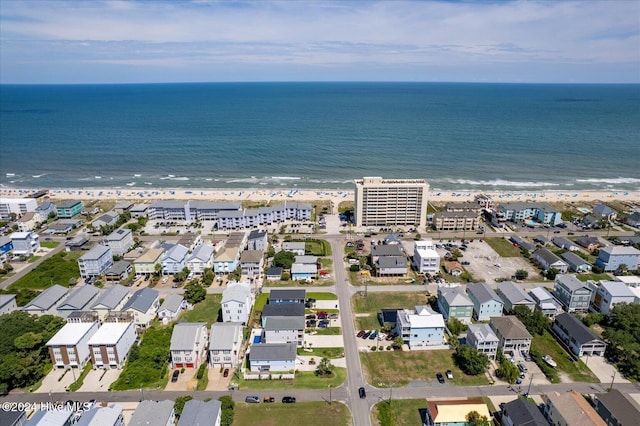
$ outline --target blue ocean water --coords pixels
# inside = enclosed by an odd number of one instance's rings
[[[427,179],[433,188],[445,190],[533,190],[606,189],[637,190],[640,186],[640,85],[581,85],[394,83],[207,83],[199,84],[99,85],[0,85],[0,185],[19,187],[128,187],[258,188],[291,187],[323,189],[352,189],[352,180],[364,176]]]

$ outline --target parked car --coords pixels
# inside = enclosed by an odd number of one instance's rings
[[[294,403],[296,402],[296,398],[294,397],[286,396],[282,398],[282,403]]]
[[[366,398],[366,392],[364,387],[360,387],[358,390],[360,399],[362,399]]]
[[[377,338],[378,333],[375,331],[374,331],[370,334],[369,339],[371,340],[375,340],[376,336]]]
[[[316,315],[314,314],[308,314],[310,315],[306,315],[305,319],[309,320],[310,319],[314,319],[314,320],[316,319]]]
[[[328,319],[338,319],[338,314],[336,313],[332,313],[334,314],[329,314],[328,317]]]
[[[445,382],[444,376],[440,373],[437,373],[436,376],[439,383],[444,384]]]
[[[524,364],[520,363],[517,365],[519,369],[521,372],[525,372],[529,370],[528,369]]]
[[[322,320],[318,323],[318,327],[321,328],[327,328],[329,325],[329,321],[327,320]]]
[[[275,398],[271,396],[265,396],[263,400],[264,403],[273,403],[275,402]]]
[[[360,338],[363,336],[365,336],[363,335],[367,332],[365,330],[361,330],[357,333],[357,337]]]
[[[223,377],[226,378],[229,376],[229,372],[230,372],[228,368],[227,368],[225,369],[224,369],[223,373]]]
[[[311,328],[316,326],[317,322],[316,320],[309,320],[307,321],[306,322],[306,327]]]
[[[174,370],[174,371],[171,378],[171,382],[173,383],[177,382],[180,372],[179,370]]]
[[[362,337],[364,339],[368,339],[369,337],[372,332],[371,331],[367,331]]]
[[[245,402],[248,403],[260,403],[260,398],[257,396],[248,396],[245,398]]]
[[[449,380],[453,379],[453,375],[451,370],[447,370],[446,372],[446,376]]]

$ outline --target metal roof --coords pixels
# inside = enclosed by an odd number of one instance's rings
[[[527,293],[523,290],[521,286],[511,281],[505,281],[497,284],[497,289],[512,305],[517,304],[536,304]]]
[[[84,285],[75,289],[62,303],[57,309],[62,310],[82,310],[91,300],[97,296],[99,292],[98,288],[91,285]]]
[[[98,328],[98,323],[67,323],[47,342],[46,346],[54,346],[75,345],[79,342],[89,333],[94,334]]]
[[[208,426],[217,424],[217,420],[221,414],[221,402],[217,400],[213,400],[206,402],[192,399],[186,402],[178,423],[178,426]]]
[[[289,317],[296,316],[304,316],[305,311],[304,304],[300,303],[274,304],[273,303],[264,305],[262,312],[262,317],[279,316],[285,316]]]
[[[271,361],[286,360],[288,361],[295,360],[297,355],[297,348],[295,343],[277,343],[271,344],[262,343],[258,344],[252,344],[249,355],[250,361]]]
[[[103,307],[107,309],[115,309],[121,302],[129,293],[128,289],[122,285],[116,284],[109,288],[104,291],[92,305],[90,309],[99,309]]]
[[[91,261],[100,259],[103,256],[111,252],[111,249],[105,245],[97,244],[91,249],[86,253],[79,258],[79,260],[84,261]]]
[[[169,294],[165,299],[161,306],[159,308],[159,312],[166,310],[175,313],[179,310],[184,300],[183,296],[179,294]]]
[[[117,344],[123,334],[134,324],[130,322],[105,322],[100,327],[88,341],[88,345],[102,345]],[[121,356],[125,356],[122,353]]]
[[[269,294],[269,304],[279,300],[304,300],[306,297],[306,290],[302,289],[272,289]]]
[[[236,284],[226,288],[222,294],[222,299],[221,303],[225,303],[231,301],[236,301],[246,303],[251,295],[251,290],[248,285],[240,284]]]
[[[209,343],[209,350],[230,350],[238,343],[237,339],[242,340],[242,324],[235,322],[228,322],[226,323],[214,323],[211,327]]]
[[[166,425],[174,412],[174,401],[169,400],[157,401],[143,400],[138,406],[134,412],[127,426],[139,426],[162,425]]]
[[[43,291],[35,298],[30,302],[23,307],[23,310],[29,310],[29,308],[35,308],[41,310],[47,310],[54,306],[60,299],[67,295],[68,289],[57,284],[53,286],[48,288]]]
[[[171,338],[170,350],[192,350],[197,342],[202,340],[203,336],[208,337],[207,323],[201,322],[194,322],[192,323],[186,322],[176,324],[174,327]]]
[[[145,288],[136,291],[123,307],[122,309],[123,311],[127,310],[131,308],[140,312],[147,312],[159,295],[159,292],[156,290],[145,287]]]
[[[280,330],[303,330],[305,327],[305,321],[304,316],[279,317],[275,316],[272,316],[267,318],[265,322],[264,329],[269,331]]]
[[[469,284],[466,289],[467,293],[473,295],[478,302],[482,304],[490,301],[494,301],[503,304],[502,300],[500,298],[490,286],[484,282],[474,284]]]

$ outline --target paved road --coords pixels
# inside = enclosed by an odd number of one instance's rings
[[[40,258],[35,261],[19,272],[5,280],[0,283],[0,289],[4,289],[18,280],[24,276],[33,269],[42,263],[46,259],[64,250],[65,248],[63,240],[57,247],[51,250]]]

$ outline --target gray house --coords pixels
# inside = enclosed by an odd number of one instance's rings
[[[466,341],[467,345],[487,355],[489,359],[494,359],[496,358],[499,340],[494,332],[488,324],[470,324],[468,328]]]
[[[250,371],[256,373],[284,372],[288,372],[295,369],[295,362],[297,355],[297,345],[294,343],[278,343],[274,344],[252,344],[249,355],[250,367]]]
[[[549,426],[548,422],[536,404],[522,398],[517,398],[503,405],[501,403],[502,423],[505,426]]]
[[[72,292],[69,295],[57,308],[58,315],[64,318],[68,317],[71,312],[76,311],[88,310],[92,302],[99,294],[99,289],[91,285],[85,285],[77,288]]]
[[[217,400],[213,400],[206,402],[195,400],[192,399],[186,402],[182,413],[178,422],[178,426],[198,426],[203,425],[219,426],[221,422],[221,403]]]
[[[474,318],[478,321],[488,321],[493,316],[501,316],[503,311],[504,303],[488,284],[483,282],[484,283],[473,284],[469,284],[466,289],[467,294],[473,303]]]
[[[555,237],[551,240],[556,246],[562,249],[573,251],[579,250],[579,246],[577,244],[570,240],[564,237]]]
[[[408,262],[404,256],[385,256],[379,258],[375,265],[378,276],[402,276],[406,275]]]
[[[521,286],[511,281],[505,281],[497,284],[497,292],[504,304],[504,310],[508,312],[516,306],[521,305],[526,307],[533,311],[535,307],[535,303],[529,295],[523,290]]]
[[[448,287],[438,286],[438,306],[446,321],[447,320],[452,317],[456,318],[463,323],[467,324],[471,322],[471,318],[473,314],[473,309],[474,305],[471,299],[466,295],[464,290],[461,286],[453,287]]]
[[[588,262],[579,256],[570,252],[566,252],[561,254],[562,259],[566,262],[570,270],[574,272],[587,272],[592,270],[592,265]]]
[[[547,291],[544,287],[535,287],[529,291],[529,294],[536,303],[536,309],[542,312],[546,317],[553,318],[557,315],[563,312],[560,302],[555,299],[552,294]]]
[[[536,246],[517,235],[513,235],[508,239],[515,245],[516,245],[520,248],[525,250],[529,252],[533,252],[536,248]]]
[[[151,425],[164,426],[173,426],[175,423],[175,419],[174,402],[170,400],[159,401],[143,400],[138,406],[134,412],[127,426],[147,426]]]
[[[116,284],[104,291],[91,305],[90,309],[97,312],[101,320],[103,320],[109,312],[119,310],[126,302],[130,296],[129,290],[124,286]]]
[[[625,393],[621,392],[617,389],[613,389],[609,392],[600,394],[596,394],[594,399],[596,412],[603,418],[607,425],[614,426],[621,426],[636,425],[640,424],[640,404],[629,395]]]
[[[268,247],[268,235],[266,231],[262,230],[252,230],[249,234],[247,242],[247,249],[250,250],[266,251]]]
[[[59,305],[68,294],[68,289],[59,285],[55,285],[48,288],[43,291],[35,298],[24,306],[23,305],[22,310],[30,314],[41,315],[49,314],[53,315],[57,315],[56,307]]]
[[[305,303],[306,293],[305,289],[274,289],[269,292],[268,304],[286,304]]]
[[[606,345],[604,341],[599,338],[587,327],[578,319],[572,315],[567,313],[562,313],[555,318],[552,328],[558,338],[567,345],[576,356],[603,356],[606,349]]]
[[[564,309],[569,313],[578,312],[586,312],[589,308],[592,292],[585,284],[580,281],[573,275],[557,275],[553,292],[555,296],[562,304]]]
[[[568,265],[552,252],[544,248],[538,248],[533,254],[533,258],[540,266],[544,271],[546,271],[552,268],[556,269],[561,273],[567,273]]]
[[[500,341],[499,347],[505,355],[510,355],[515,359],[521,358],[522,354],[530,352],[532,337],[520,320],[516,316],[508,315],[510,316],[492,317],[490,321],[490,326]]]

